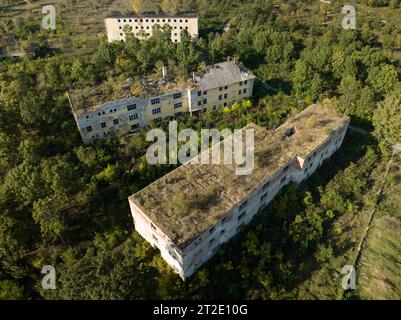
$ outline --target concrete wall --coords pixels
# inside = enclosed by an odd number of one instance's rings
[[[124,31],[126,26],[128,26],[133,34],[140,39],[145,38],[140,34],[145,33],[151,36],[152,32],[152,28],[157,25],[161,27],[168,25],[172,28],[171,33],[171,42],[181,42],[181,31],[187,30],[192,39],[195,40],[199,37],[198,17],[164,17],[142,16],[140,17],[114,17],[105,19],[105,23],[108,40],[109,42],[116,41],[124,41],[126,36]]]
[[[130,199],[129,202],[135,228],[135,229],[142,237],[154,247],[159,249],[161,255],[166,262],[184,279],[185,277],[183,271],[182,253],[174,245],[164,233],[153,223],[148,218]]]

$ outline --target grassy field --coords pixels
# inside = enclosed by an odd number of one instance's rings
[[[338,234],[330,237],[329,243],[333,248],[333,255],[326,263],[319,265],[315,261],[310,263],[306,271],[314,268],[315,270],[305,277],[305,281],[298,286],[296,294],[296,299],[342,299],[344,292],[342,285],[342,279],[344,275],[340,272],[345,265],[353,265],[357,253],[357,249],[360,242],[374,206],[374,202],[372,202],[372,196],[377,190],[382,173],[381,167],[373,170],[370,179],[370,188],[364,197],[362,207],[360,207],[357,214],[346,214],[338,218],[334,223],[332,230],[341,230]],[[352,154],[351,150],[359,149],[363,150],[365,146],[369,145],[372,138],[369,134],[362,133],[356,130],[349,129],[343,145],[338,154],[333,156],[339,161],[343,160],[348,154]],[[357,162],[359,159],[348,159],[353,162]]]
[[[365,245],[363,249],[357,275],[357,295],[362,299],[401,299],[401,238],[400,240],[401,231],[401,157],[398,157],[392,166],[386,183],[384,193],[368,234]]]

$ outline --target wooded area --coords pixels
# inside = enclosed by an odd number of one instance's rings
[[[358,14],[356,30],[342,30],[341,25],[341,0],[328,5],[318,1],[216,0],[180,1],[169,0],[157,3],[175,10],[182,4],[200,13],[200,39],[193,43],[184,32],[180,44],[171,43],[169,31],[160,30],[145,42],[129,36],[126,42],[108,43],[104,33],[89,39],[68,39],[75,32],[60,20],[60,27],[48,38],[48,31],[40,29],[40,19],[1,19],[0,34],[15,34],[20,40],[38,43],[42,56],[0,60],[0,299],[214,299],[281,299],[310,298],[301,287],[314,273],[357,244],[343,240],[349,228],[338,223],[342,220],[357,220],[364,208],[376,200],[373,193],[374,177],[380,176],[388,159],[391,145],[401,141],[401,49],[400,0],[380,0],[354,1]],[[228,56],[237,57],[258,76],[254,101],[246,101],[197,118],[181,117],[178,130],[185,128],[240,128],[252,121],[271,130],[313,102],[329,99],[338,110],[352,116],[352,126],[359,126],[359,131],[349,129],[343,148],[300,188],[289,186],[237,237],[222,248],[217,255],[185,283],[167,266],[158,253],[133,230],[127,197],[173,169],[171,165],[149,165],[146,160],[146,132],[118,139],[112,137],[89,146],[83,146],[69,107],[66,92],[99,84],[111,78],[136,79],[158,73],[164,64],[175,77],[182,77],[207,65],[226,60]],[[57,290],[43,290],[40,285],[42,265],[55,265],[57,274]],[[74,54],[52,49],[52,37],[70,43]],[[341,278],[338,285],[328,297],[342,297]],[[59,9],[72,14],[74,1],[68,1]],[[395,169],[391,183],[400,183],[401,173]],[[260,82],[265,81],[279,91],[267,90]],[[11,1],[1,1],[0,11],[6,10]],[[391,205],[399,209],[401,199],[397,197]],[[365,291],[348,297],[370,297]],[[393,291],[401,297],[399,285],[393,284]],[[229,20],[231,28],[223,33],[223,27]],[[134,8],[144,1],[134,0]],[[88,41],[91,45],[81,50]]]

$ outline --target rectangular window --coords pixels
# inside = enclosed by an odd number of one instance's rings
[[[264,193],[266,194],[262,195],[262,198],[261,196],[260,201],[264,201],[266,198],[268,194],[269,193]]]
[[[101,128],[106,128],[106,122],[102,122],[101,124]]]
[[[154,118],[154,123],[157,124],[161,123],[162,122],[162,118],[156,118],[155,120]]]
[[[197,95],[200,96],[202,95],[202,92],[200,91],[198,91]]]
[[[138,119],[138,114],[132,114],[134,115],[129,115],[129,120],[132,121],[136,119]]]
[[[209,233],[212,234],[214,232],[215,228],[216,227],[211,227],[213,228],[209,229]]]
[[[207,95],[207,91],[205,91],[204,90],[203,95]]]
[[[228,88],[228,86],[225,86],[224,89],[227,90]]]
[[[89,126],[85,129],[87,129],[87,132],[92,132],[92,126]]]
[[[238,94],[241,95],[242,94],[242,90],[239,90]]]
[[[119,120],[118,119],[114,119],[113,122],[114,125],[118,125],[119,124]]]
[[[244,89],[243,90],[244,95],[246,92],[247,94],[247,89],[246,88]]]
[[[132,105],[128,105],[127,108],[128,111],[135,110],[136,108],[136,104],[130,104]]]
[[[182,106],[182,102],[178,102],[180,103],[175,103],[174,106],[174,108],[181,108]]]
[[[204,99],[203,102],[203,104],[207,104],[207,99]]]
[[[173,99],[178,99],[182,97],[182,93],[177,93],[173,95]]]
[[[151,105],[159,104],[160,103],[160,99],[158,98],[153,99],[151,101]]]
[[[135,130],[139,129],[139,124],[135,124],[131,125],[131,130]]]
[[[223,89],[223,87],[221,87],[220,86],[219,91],[222,91]]]
[[[210,244],[213,243],[215,239],[213,237],[209,242]]]
[[[265,183],[262,188],[263,188],[264,191],[270,184],[270,181],[269,181]]]
[[[153,109],[152,112],[153,116],[154,115],[161,113],[161,108],[156,108],[158,109]]]
[[[285,168],[283,170],[283,172],[287,172],[289,169],[289,165],[285,166]]]
[[[245,86],[248,82],[246,79],[244,82]]]
[[[242,80],[239,84],[241,87],[243,84]]]
[[[222,95],[219,95],[219,100],[222,100]]]
[[[224,94],[224,99],[227,99],[228,95],[226,94]]]

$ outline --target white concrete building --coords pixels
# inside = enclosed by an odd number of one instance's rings
[[[255,76],[247,72],[238,62],[228,61],[207,67],[204,73],[196,73],[184,83],[180,83],[167,75],[166,68],[163,68],[164,78],[157,80],[142,79],[141,84],[142,93],[135,96],[131,94],[132,83],[121,83],[121,91],[113,94],[119,98],[114,100],[110,98],[110,86],[103,87],[102,84],[89,89],[90,94],[84,98],[79,90],[70,92],[69,97],[71,108],[82,139],[84,143],[89,143],[97,139],[102,139],[111,134],[118,137],[135,132],[152,124],[157,124],[166,119],[180,116],[189,112],[192,116],[208,111],[215,111],[224,106],[229,106],[236,102],[252,96],[254,80]]]
[[[193,40],[198,39],[199,33],[199,18],[197,13],[180,13],[176,15],[156,14],[133,15],[128,17],[120,16],[106,17],[105,23],[108,40],[109,42],[116,41],[124,41],[126,37],[126,32],[128,31],[132,33],[141,40],[153,34],[153,27],[158,26],[162,28],[166,26],[171,26],[171,41],[177,43],[181,41],[181,32],[185,29]]]
[[[328,106],[312,105],[274,131],[269,131],[251,123],[243,129],[255,129],[255,167],[252,174],[247,176],[235,176],[235,165],[203,165],[185,164],[130,197],[129,202],[136,231],[153,246],[159,249],[163,258],[184,280],[191,275],[217,252],[220,246],[231,238],[271,201],[284,186],[290,183],[300,183],[307,178],[328,158],[341,146],[350,121],[349,117],[336,115]]]

